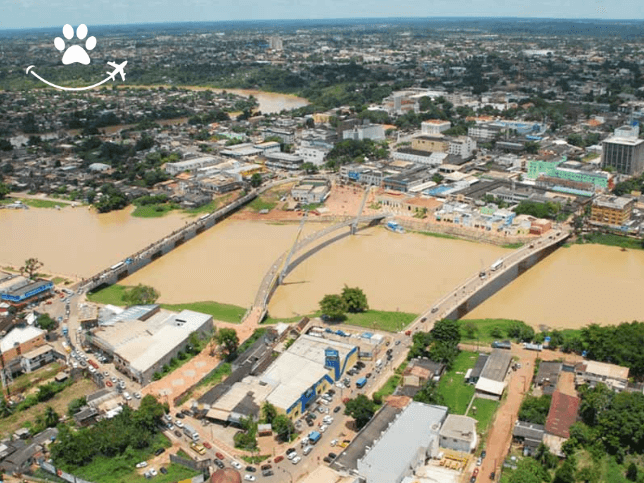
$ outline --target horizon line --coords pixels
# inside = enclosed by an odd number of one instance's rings
[[[603,22],[619,22],[644,23],[644,18],[639,19],[617,18],[603,18],[585,17],[581,18],[571,17],[531,17],[509,16],[444,16],[422,17],[396,17],[384,16],[382,17],[344,17],[322,18],[280,19],[243,19],[211,20],[177,21],[145,22],[121,23],[93,24],[92,27],[127,27],[131,26],[178,25],[204,24],[219,23],[234,23],[255,22],[259,23],[274,22],[304,22],[327,21],[337,21],[394,20],[396,21],[405,20],[505,20],[509,19],[514,20],[548,21]],[[6,28],[0,29],[0,32],[19,31],[34,31],[45,30],[59,27],[59,25],[54,25],[43,27],[22,27]]]

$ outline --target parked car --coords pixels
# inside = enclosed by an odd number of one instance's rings
[[[274,475],[273,471],[271,470],[266,470],[262,472],[262,476],[266,477],[270,477],[270,476]]]
[[[327,456],[326,455],[323,459],[324,462],[328,464],[330,464],[332,460]]]
[[[395,345],[398,345],[402,342],[400,340],[396,340],[395,343]]]
[[[143,461],[141,462],[137,464],[136,463],[136,468],[142,468],[147,467],[148,463],[145,461]]]
[[[177,418],[182,419],[185,417],[183,413],[181,412],[177,412],[175,415]]]
[[[156,455],[154,456],[158,456],[164,452],[165,452],[165,448],[160,448],[156,450],[154,454]]]
[[[165,467],[161,467],[159,471],[163,474],[167,474],[168,472],[168,471]]]
[[[337,445],[339,440],[335,439],[331,441],[330,446],[333,447]]]
[[[291,460],[291,463],[294,465],[298,464],[301,460],[301,457],[299,456],[297,456]]]
[[[263,471],[268,470],[272,468],[272,465],[270,464],[265,464],[261,466],[261,470]]]
[[[204,444],[202,445],[208,449],[212,449],[212,447],[210,443],[206,441],[205,441],[201,444]]]
[[[156,477],[158,473],[157,472],[154,468],[151,468],[149,471],[150,475],[154,477],[155,475]]]
[[[333,411],[335,413],[339,412],[341,410],[341,406],[336,406]]]
[[[181,431],[177,430],[174,431],[175,436],[178,436],[176,437],[181,438],[182,434]]]
[[[274,460],[274,463],[278,463],[282,461],[284,458],[284,457],[280,455],[281,456],[277,456]]]
[[[246,471],[252,472],[256,472],[256,468],[255,468],[252,466],[248,466],[244,469],[246,469]]]
[[[309,427],[315,426],[314,425],[314,424],[312,420],[310,419],[306,419],[306,422]]]
[[[297,457],[297,453],[296,452],[292,452],[287,454],[287,459],[292,460]]]
[[[247,474],[245,474],[244,479],[244,480],[249,481],[254,481],[256,480],[255,476]]]
[[[244,467],[238,462],[233,460],[232,462],[231,460],[231,465],[238,470],[240,470]]]
[[[481,458],[484,459],[485,459],[486,455],[486,451],[484,449],[481,454]]]
[[[332,452],[331,451],[328,455],[329,458],[334,459],[338,456],[334,453]]]
[[[328,428],[329,427],[325,424],[324,423],[321,427],[320,425],[319,431],[320,433],[324,433]]]
[[[183,428],[183,423],[181,421],[177,420],[176,419],[175,424],[178,428]]]
[[[370,372],[366,374],[365,376],[368,380],[372,375],[372,372],[371,374]]]
[[[219,459],[215,459],[214,462],[220,469],[223,469],[225,467],[224,463],[220,460]]]
[[[286,450],[286,454],[288,455],[292,453],[296,452],[295,448],[289,448]]]
[[[141,395],[139,392],[135,392],[134,395],[135,398],[137,399],[141,399],[142,396]]]

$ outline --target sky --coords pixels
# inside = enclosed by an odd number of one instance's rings
[[[388,0],[239,0],[224,2],[217,0],[0,0],[0,29],[38,28],[62,26],[66,24],[107,25],[120,24],[207,21],[346,18],[407,17],[471,17],[573,18],[614,19],[644,19],[644,0],[415,0],[392,1]]]

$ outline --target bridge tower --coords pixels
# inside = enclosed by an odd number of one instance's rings
[[[354,222],[351,226],[351,233],[353,236],[357,232],[357,228],[359,220],[362,214],[367,199],[372,187],[371,186],[366,188],[362,201]]]
[[[278,285],[281,285],[289,267],[292,256],[296,250],[297,244],[303,229],[304,224],[308,216],[308,212],[309,211],[305,212],[298,229],[298,233],[285,261],[284,265],[279,275],[278,280]]]

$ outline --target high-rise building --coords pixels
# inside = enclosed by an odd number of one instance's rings
[[[277,36],[273,36],[269,38],[269,48],[273,50],[282,50],[283,48],[283,43],[281,38]]]
[[[644,170],[644,140],[638,138],[639,134],[639,125],[623,126],[615,130],[614,135],[602,142],[602,168],[611,167],[620,173],[631,175],[640,175]]]

